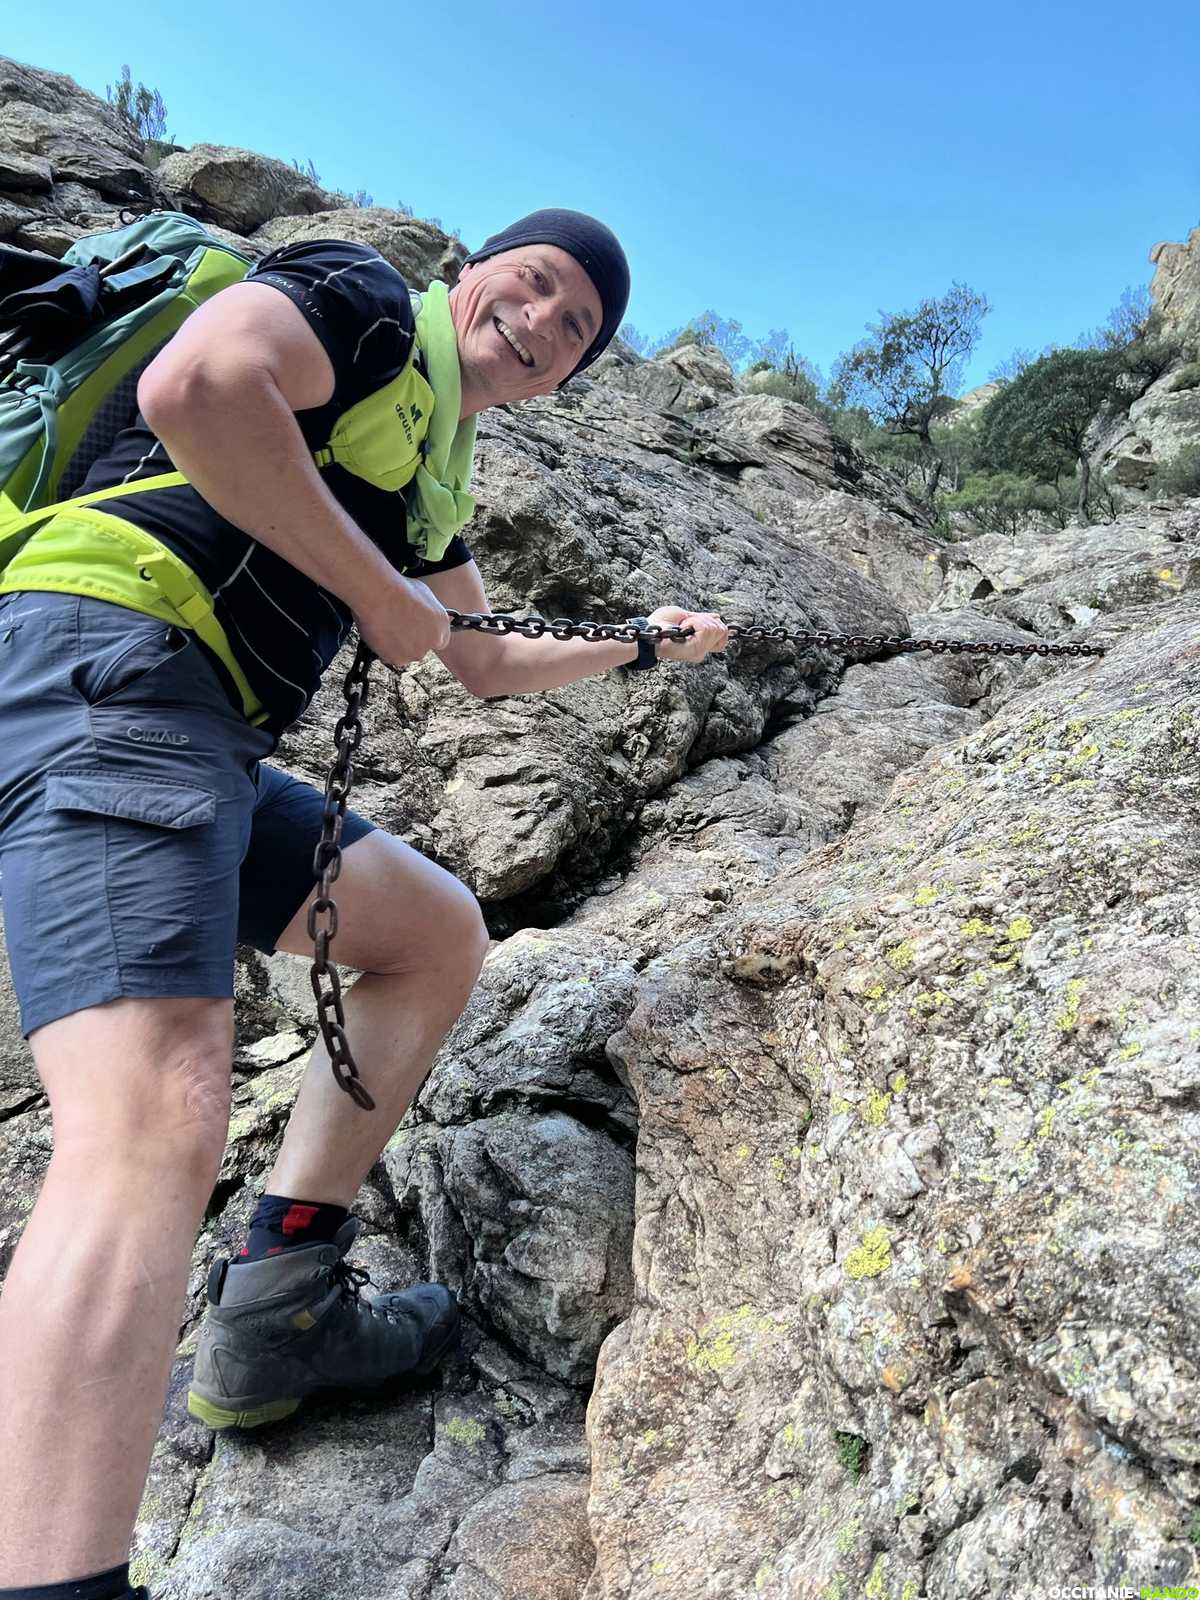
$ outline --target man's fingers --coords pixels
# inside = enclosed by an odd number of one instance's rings
[[[701,645],[704,656],[713,651],[723,650],[729,638],[729,631],[727,626],[716,613],[694,614],[688,621],[697,625],[697,643]]]
[[[717,613],[681,613],[677,621],[668,625],[660,615],[658,620],[666,625],[690,632],[690,636],[679,640],[665,643],[672,652],[664,658],[701,663],[710,653],[724,649],[730,638],[729,627]]]

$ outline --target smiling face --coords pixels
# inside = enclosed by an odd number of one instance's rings
[[[584,269],[571,255],[557,246],[537,243],[512,249],[464,267],[449,300],[456,334],[462,380],[462,417],[470,416],[488,406],[549,393],[571,373],[593,342],[603,321],[601,298]]]

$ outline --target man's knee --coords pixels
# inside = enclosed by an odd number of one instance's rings
[[[462,903],[457,909],[455,921],[460,937],[460,957],[463,972],[473,986],[479,975],[491,945],[491,939],[478,901],[472,892],[464,886],[462,890]]]
[[[415,950],[410,936],[406,937],[403,946],[392,953],[393,959],[372,969],[387,972],[404,972],[420,968],[429,972],[432,979],[462,986],[467,993],[477,980],[490,945],[490,938],[478,901],[472,892],[447,873],[437,895],[429,903],[421,939]]]
[[[424,972],[435,986],[469,992],[478,976],[490,942],[477,897],[453,875],[384,831],[377,829],[346,848],[342,872],[333,890],[339,913],[339,929],[330,951],[334,960],[370,973],[387,976]],[[313,946],[307,932],[307,907],[298,912],[276,943],[278,948],[311,957]]]
[[[224,1149],[230,1111],[233,1028],[232,1001],[217,999],[122,999],[72,1014],[35,1030],[29,1044],[50,1100],[56,1148],[102,1142],[145,1159],[184,1160],[206,1170]]]

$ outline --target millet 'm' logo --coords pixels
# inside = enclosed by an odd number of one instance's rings
[[[142,728],[131,726],[127,730],[127,736],[131,741],[163,745],[182,746],[190,743],[189,736],[169,730]]]

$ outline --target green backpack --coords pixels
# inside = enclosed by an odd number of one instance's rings
[[[28,285],[0,297],[0,570],[4,567],[40,520],[24,515],[70,499],[96,461],[135,416],[137,381],[157,351],[200,303],[246,275],[252,260],[214,239],[196,220],[181,213],[157,212],[112,231],[89,236],[72,245],[61,261],[6,246],[0,259],[0,294],[9,281]],[[56,292],[67,304],[61,309],[51,304]],[[81,296],[94,295],[94,304],[80,307]],[[62,281],[78,278],[80,289]]]
[[[131,492],[126,484],[76,496],[86,474],[136,416],[138,380],[150,361],[198,305],[247,274],[251,260],[217,241],[193,217],[158,211],[131,224],[77,241],[60,260],[38,253],[0,245],[0,580],[34,533],[60,511],[75,507],[99,508],[100,502]],[[136,560],[155,597],[162,600],[218,654],[234,678],[246,716],[258,725],[266,716],[213,613],[212,598],[184,564],[149,534],[115,523],[129,560]],[[139,482],[139,490],[186,480],[174,473]]]

